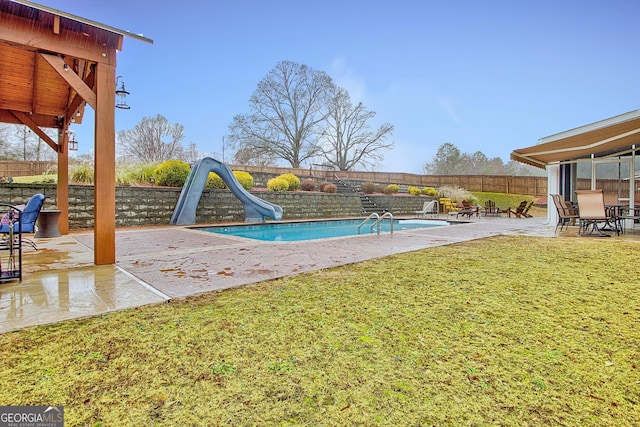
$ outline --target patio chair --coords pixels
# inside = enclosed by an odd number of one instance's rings
[[[44,203],[45,196],[41,194],[34,194],[29,200],[22,210],[19,206],[4,205],[11,207],[0,222],[0,234],[3,234],[6,239],[10,232],[23,234],[35,233],[36,229],[36,221]],[[30,244],[34,249],[37,249],[36,243],[31,240],[23,238],[21,242]],[[5,220],[6,217],[9,221]]]
[[[452,198],[440,198],[439,201],[439,205],[440,203],[442,213],[448,214],[455,213],[458,209],[453,203],[451,199]]]
[[[608,225],[610,230],[615,231],[618,236],[620,232],[617,219],[607,212],[604,201],[604,195],[601,188],[596,190],[580,190],[576,191],[578,205],[579,219],[579,234],[582,235],[597,233],[598,236],[609,236],[603,232]]]
[[[520,203],[520,205],[514,210],[512,210],[509,206],[506,211],[509,218],[512,214],[516,216],[516,218],[521,218],[525,214],[525,210],[529,211],[528,210],[527,205],[527,201],[525,200]]]
[[[575,220],[579,218],[578,211],[573,206],[569,207],[569,206],[559,194],[551,194],[555,206],[557,211],[558,217],[558,222],[555,230],[556,232],[559,225],[562,232],[563,226],[568,226],[570,222],[575,224]]]
[[[500,208],[496,206],[494,201],[490,200],[486,200],[488,201],[485,201],[485,206],[484,208],[485,216],[500,216],[501,212]]]
[[[465,215],[470,219],[472,215],[480,216],[479,215],[479,210],[477,206],[472,206],[467,200],[463,200],[461,201],[462,209],[457,211],[456,214],[456,218],[461,215],[465,217]]]
[[[419,214],[420,216],[425,217],[428,215],[437,215],[438,211],[438,201],[436,200],[430,200],[432,201],[428,201],[424,202],[422,209],[419,211],[415,211],[415,214]]]

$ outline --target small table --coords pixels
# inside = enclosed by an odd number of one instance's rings
[[[58,221],[61,211],[59,210],[41,210],[38,216],[37,223],[38,229],[34,236],[37,238],[49,238],[61,236],[58,226]]]

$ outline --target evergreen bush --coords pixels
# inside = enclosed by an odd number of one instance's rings
[[[185,162],[181,160],[168,160],[159,165],[154,171],[155,183],[160,186],[179,187],[183,186],[190,172],[190,166]]]
[[[206,181],[205,188],[214,189],[226,189],[227,187],[223,180],[222,179],[217,173],[213,172],[209,172],[208,176]]]
[[[437,197],[438,195],[438,190],[435,189],[431,187],[424,187],[422,190],[422,194],[427,195],[425,196]]]
[[[288,182],[288,191],[293,191],[297,190],[300,186],[300,179],[295,175],[291,173],[285,173],[275,178],[277,178],[285,180]]]
[[[408,193],[411,195],[417,196],[421,195],[422,192],[421,191],[418,187],[413,186],[409,186],[411,187],[408,187]]]
[[[287,180],[278,177],[270,179],[267,183],[267,189],[270,191],[287,191],[288,189],[289,184]]]
[[[251,190],[254,184],[254,179],[250,173],[243,171],[233,171],[233,173],[235,177],[242,187],[246,190]]]

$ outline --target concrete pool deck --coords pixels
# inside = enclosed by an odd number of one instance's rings
[[[553,237],[555,225],[546,225],[546,218],[475,218],[470,222],[451,226],[397,231],[392,234],[367,235],[296,242],[265,242],[215,234],[179,226],[121,229],[116,232],[117,265],[97,266],[93,264],[93,232],[78,232],[55,238],[37,240],[39,251],[24,249],[23,281],[0,283],[0,334],[26,327],[103,314],[107,312],[167,301],[207,292],[216,291],[300,273],[344,265],[400,253],[499,235],[529,235]],[[574,226],[567,233],[578,233]]]

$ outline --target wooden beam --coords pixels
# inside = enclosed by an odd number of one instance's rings
[[[53,18],[53,27],[52,29],[54,34],[60,34],[60,16],[58,15],[54,15]]]
[[[27,46],[33,49],[59,53],[63,55],[114,65],[117,61],[115,48],[121,44],[122,35],[100,31],[101,40],[88,36],[81,32],[61,30],[61,34],[55,34],[50,26],[25,18],[20,17],[0,11],[0,39],[14,44]]]
[[[68,107],[66,118],[66,123],[70,123],[74,118],[76,124],[81,124],[84,111],[84,107],[82,104],[84,101],[80,95],[76,93],[76,95],[71,101]],[[85,84],[93,90],[95,83],[95,68],[89,67],[93,69],[89,72],[84,80]],[[80,111],[80,116],[76,118],[75,113]],[[82,64],[82,68],[84,68],[84,64]]]
[[[96,95],[90,87],[68,66],[60,56],[42,53],[41,53],[40,54],[52,67],[93,109],[96,110]]]
[[[43,131],[38,127],[36,123],[32,121],[30,117],[26,114],[18,111],[11,111],[12,115],[21,123],[27,126],[43,140],[51,147],[54,151],[59,152],[60,146],[54,141]]]
[[[115,264],[115,126],[115,93],[114,89],[115,75],[115,66],[103,64],[96,64],[96,94],[95,123],[95,155],[94,178],[94,261],[96,265]]]

